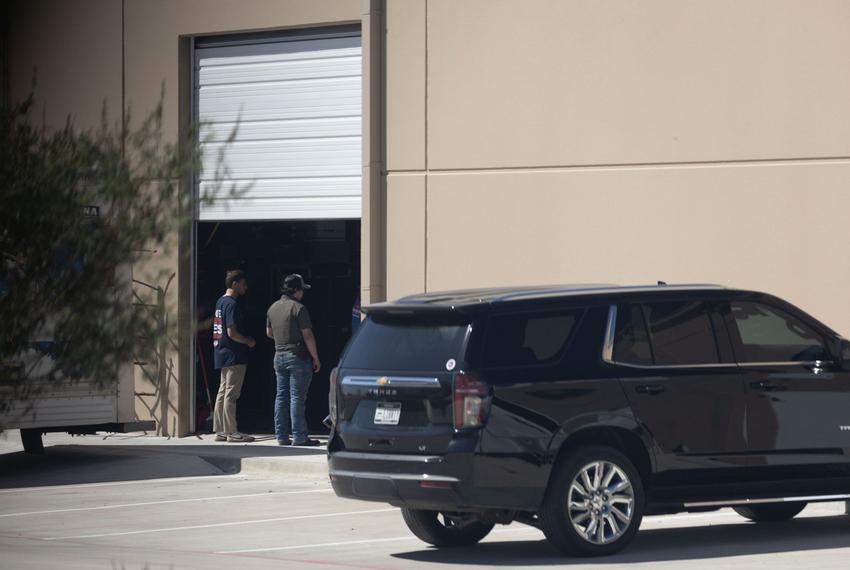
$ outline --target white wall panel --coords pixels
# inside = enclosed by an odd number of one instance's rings
[[[201,135],[204,170],[199,180],[199,193],[217,198],[213,204],[201,202],[198,219],[218,221],[359,218],[361,214],[361,173],[362,85],[361,40],[359,36],[331,38],[298,39],[252,44],[197,48],[195,61],[197,117],[203,126]],[[215,192],[216,166],[221,156],[226,174],[222,186]],[[225,142],[235,129],[235,139],[230,143]],[[234,183],[240,190],[236,194],[229,192]]]

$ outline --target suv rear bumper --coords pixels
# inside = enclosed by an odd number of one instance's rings
[[[520,459],[469,453],[452,453],[441,455],[387,454],[343,451],[329,453],[329,474],[334,491],[338,496],[355,499],[384,502],[395,506],[421,509],[469,511],[501,509],[531,511],[538,509],[545,491],[545,477],[523,477],[523,472],[544,470],[544,466],[534,466]],[[524,467],[518,470],[509,466],[518,462]]]

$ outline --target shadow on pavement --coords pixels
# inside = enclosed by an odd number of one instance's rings
[[[225,475],[239,473],[243,459],[254,457],[289,457],[293,458],[326,454],[324,448],[299,448],[244,444],[200,445],[183,444],[175,445],[55,445],[48,447],[43,455],[35,455],[18,452],[0,454],[0,489],[126,481],[180,477]]]
[[[603,558],[566,558],[544,540],[484,542],[470,548],[450,549],[431,549],[392,554],[394,558],[435,564],[486,565],[516,567],[520,566],[569,565],[596,565],[603,566],[615,564],[701,560],[739,556],[841,548],[850,546],[850,516],[800,518],[785,522],[756,524],[743,522],[732,524],[641,530],[634,541],[623,553]]]

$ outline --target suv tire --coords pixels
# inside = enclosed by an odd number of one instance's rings
[[[775,503],[745,506],[737,506],[732,508],[741,516],[755,522],[773,522],[790,520],[802,511],[806,506],[807,502],[795,502],[791,503]]]
[[[565,554],[579,556],[599,556],[612,554],[621,550],[629,544],[639,529],[643,514],[645,498],[643,485],[639,472],[625,455],[613,448],[602,446],[588,446],[576,449],[558,465],[551,478],[542,509],[539,514],[542,529],[549,542]]]
[[[470,514],[460,513],[448,513],[426,510],[402,508],[402,515],[405,522],[413,534],[423,541],[438,547],[457,547],[473,545],[477,543],[490,533],[495,525],[482,522]]]

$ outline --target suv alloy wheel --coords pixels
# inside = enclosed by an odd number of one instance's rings
[[[543,531],[549,541],[565,554],[583,556],[607,555],[621,550],[632,540],[640,525],[644,508],[644,489],[639,473],[627,457],[615,449],[601,446],[590,446],[577,449],[560,464],[552,479],[540,516]]]
[[[424,542],[440,547],[456,547],[473,545],[483,539],[493,528],[495,524],[482,522],[474,515],[467,513],[451,513],[416,509],[402,508],[402,515],[404,520],[411,532]]]

